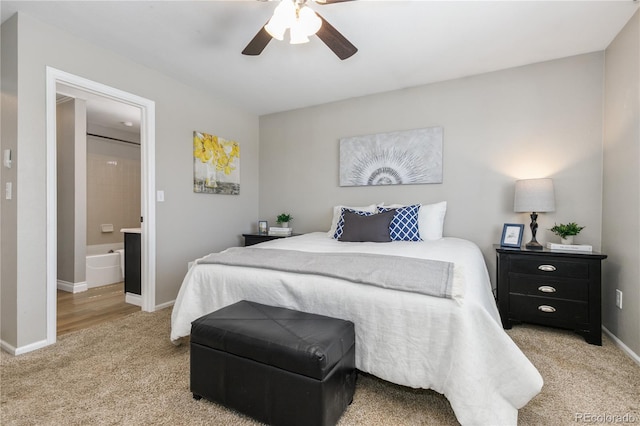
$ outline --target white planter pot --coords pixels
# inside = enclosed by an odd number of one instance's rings
[[[561,244],[570,245],[572,245],[574,242],[574,236],[568,236],[565,238],[561,238]]]

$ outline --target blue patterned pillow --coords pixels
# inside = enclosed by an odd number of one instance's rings
[[[420,204],[416,204],[399,208],[395,208],[378,207],[378,212],[383,212],[393,210],[397,211],[390,225],[390,236],[393,241],[421,241],[418,223],[418,213],[420,208]]]
[[[341,209],[340,217],[337,223],[336,230],[333,237],[335,239],[340,239],[343,233],[344,227],[344,212],[347,211],[355,213],[361,216],[370,216],[377,213],[373,212],[362,211],[344,208]]]

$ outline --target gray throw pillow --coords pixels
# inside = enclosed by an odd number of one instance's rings
[[[344,223],[343,232],[339,240],[347,242],[391,242],[390,231],[390,224],[395,214],[395,210],[392,210],[368,216],[362,216],[347,210],[345,210],[343,215],[344,219]]]

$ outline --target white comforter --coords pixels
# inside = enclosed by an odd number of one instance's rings
[[[397,384],[418,388],[428,388],[444,394],[449,400],[459,422],[465,425],[504,425],[517,423],[517,411],[541,390],[543,380],[536,369],[502,329],[485,264],[478,246],[468,241],[454,238],[423,242],[349,243],[336,241],[319,232],[266,242],[252,247],[277,248],[317,252],[350,252],[381,253],[454,262],[454,299],[447,299],[353,283],[334,278],[242,267],[196,263],[187,273],[173,308],[171,338],[174,342],[190,334],[191,320],[243,299],[351,320],[355,323],[356,343],[356,365],[358,369]]]

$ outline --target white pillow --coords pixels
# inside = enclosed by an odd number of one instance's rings
[[[353,210],[364,211],[374,213],[377,211],[377,204],[372,204],[372,205],[360,207],[354,207],[339,205],[333,207],[333,216],[330,229],[329,228],[328,234],[329,238],[333,238],[342,212],[342,208],[352,209]]]
[[[447,205],[446,200],[441,202],[432,204],[422,205],[421,206],[418,213],[418,225],[420,237],[423,240],[437,240],[443,238],[443,228]],[[404,207],[407,205],[399,204],[395,204],[391,205],[384,205],[384,207],[391,208],[397,208]]]
[[[447,201],[431,204],[421,206],[418,213],[418,223],[420,236],[422,240],[437,240],[443,238],[443,230],[445,215],[446,215]]]

